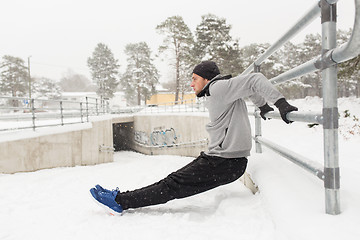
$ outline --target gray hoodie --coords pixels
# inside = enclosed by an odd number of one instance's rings
[[[265,76],[260,73],[253,73],[248,75],[240,75],[236,77],[225,80],[219,80],[215,82],[209,82],[205,88],[209,85],[209,92],[210,96],[206,96],[206,105],[209,111],[210,122],[205,126],[209,134],[210,138],[207,155],[218,156],[226,158],[231,158],[246,157],[250,155],[251,145],[251,131],[247,108],[243,98],[250,98],[257,107],[263,106],[267,102],[273,104],[283,96],[268,80]]]

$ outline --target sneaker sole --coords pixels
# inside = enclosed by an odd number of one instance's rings
[[[90,195],[94,202],[108,213],[110,214],[108,215],[115,216],[120,216],[124,213],[122,212],[120,213],[115,211],[107,206],[98,201],[91,191],[92,189],[90,191]],[[97,189],[92,188],[95,190]]]

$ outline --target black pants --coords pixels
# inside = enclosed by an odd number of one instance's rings
[[[132,191],[123,192],[118,194],[115,200],[121,205],[123,209],[136,208],[159,204],[165,203],[171,200],[182,198],[194,195],[214,188],[234,181],[239,178],[244,174],[247,164],[247,160],[245,157],[239,158],[225,158],[210,156],[207,155],[202,152],[199,157],[187,165],[177,171],[172,173],[162,180],[156,183],[143,188]]]

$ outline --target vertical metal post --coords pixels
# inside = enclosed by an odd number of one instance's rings
[[[98,117],[99,114],[98,104],[98,100],[96,97],[95,101],[96,99],[96,113]]]
[[[83,123],[83,111],[82,102],[80,102],[80,111],[81,123]]]
[[[88,97],[86,97],[86,108],[87,122],[89,122],[89,110],[88,101]]]
[[[256,153],[262,153],[262,147],[260,143],[256,140],[257,137],[262,136],[261,125],[261,117],[255,115],[255,140]],[[254,63],[254,72],[256,73],[260,72],[260,65],[255,65]],[[256,106],[255,107],[254,111],[256,112],[259,109]]]
[[[60,115],[61,119],[61,125],[63,126],[64,125],[63,118],[63,103],[64,102],[60,101],[60,113],[61,117]]]
[[[328,214],[335,215],[340,214],[340,181],[338,147],[338,118],[337,95],[337,65],[322,70],[323,92],[323,114],[324,122],[323,127],[324,135],[324,171],[325,177],[324,181],[325,191],[325,197],[326,213]],[[322,50],[323,54],[327,51],[336,47],[336,4],[330,4],[325,0],[321,0],[321,12],[322,34]]]
[[[30,99],[31,106],[32,118],[33,130],[34,132],[36,127],[35,122],[36,118],[35,113],[35,108],[34,99]]]

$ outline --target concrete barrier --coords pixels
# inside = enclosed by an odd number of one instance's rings
[[[203,115],[194,115],[174,114],[166,113],[168,114],[146,115],[134,115],[134,127],[135,139],[133,149],[139,152],[150,155],[175,155],[197,157],[200,152],[207,149],[207,140],[209,136],[205,129],[205,126],[209,121],[207,114]]]
[[[134,127],[133,131],[134,135],[130,136],[131,148],[137,151],[145,154],[164,155],[176,155],[197,157],[199,153],[207,148],[207,143],[208,135],[205,129],[205,125],[209,121],[207,115],[194,115],[172,114],[168,114],[126,116],[118,115],[113,115],[91,118],[89,123],[69,125],[47,128],[39,128],[35,131],[27,130],[0,135],[0,173],[28,172],[43,169],[58,167],[71,167],[79,165],[90,165],[109,162],[113,162],[113,124],[126,123],[133,123]]]
[[[101,149],[107,149],[108,146],[112,147],[112,117],[106,118],[103,117],[94,119],[88,123],[52,127],[51,130],[44,128],[40,128],[35,131],[29,130],[1,135],[0,144],[0,173],[9,173],[35,171],[42,169],[58,167],[72,167],[78,165],[91,165],[101,163],[109,162],[113,161],[113,151],[102,151]]]

